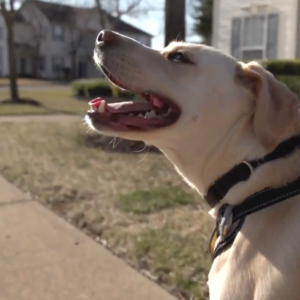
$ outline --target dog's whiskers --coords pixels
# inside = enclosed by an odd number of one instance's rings
[[[141,153],[142,152],[148,147],[149,150],[149,147],[145,144],[143,145],[145,145],[144,148],[140,149],[142,150],[132,151],[135,153]]]
[[[120,142],[121,141],[118,141],[116,137],[112,139],[109,143],[110,144],[112,144],[112,148],[115,149],[118,145]]]
[[[149,152],[149,146],[147,145],[144,146],[147,148],[147,151],[144,157],[139,161],[138,162],[137,164],[141,163],[147,156]],[[143,151],[145,149],[144,147]]]

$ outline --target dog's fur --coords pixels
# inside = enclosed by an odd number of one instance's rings
[[[118,35],[113,43],[101,49],[101,53],[94,52],[96,64],[103,64],[123,84],[136,92],[152,91],[166,96],[178,104],[182,111],[180,119],[172,126],[149,132],[115,132],[105,128],[104,134],[136,140],[143,140],[158,147],[171,161],[189,184],[197,189],[201,195],[205,195],[209,187],[217,178],[242,161],[260,158],[271,151],[283,140],[300,133],[300,118],[298,98],[284,85],[276,80],[273,76],[257,63],[243,64],[211,47],[180,42],[173,42],[161,52],[150,49],[124,36]],[[209,276],[210,299],[219,300],[241,300],[246,299],[265,300],[300,299],[300,236],[299,232],[300,218],[300,197],[298,196],[247,217],[244,225],[231,247],[214,260]],[[237,184],[228,193],[222,203],[238,204],[248,196],[267,187],[277,187],[297,178],[300,174],[300,153],[296,150],[292,156],[266,164],[257,169],[248,181]],[[172,62],[166,59],[167,54],[179,50],[184,52],[193,64],[183,64]],[[210,212],[215,217],[218,206]],[[92,127],[91,120],[87,119]]]

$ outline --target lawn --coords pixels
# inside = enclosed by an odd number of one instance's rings
[[[1,101],[5,100],[9,98],[9,90],[5,88],[0,89],[0,116],[3,115],[25,115],[48,114],[84,114],[88,108],[87,101],[79,100],[73,96],[73,93],[70,87],[56,86],[30,88],[26,88],[25,89],[23,85],[20,89],[20,96],[23,98],[30,98],[38,101],[42,106],[36,106],[20,104],[13,105],[1,103]]]
[[[50,85],[53,83],[50,81],[40,79],[22,78],[18,78],[17,81],[18,85],[21,86],[35,86],[46,85]],[[0,86],[8,86],[10,85],[10,81],[9,78],[0,78]]]
[[[120,151],[123,141],[115,148],[116,143],[109,144],[110,140],[88,132],[85,125],[74,123],[61,124],[29,123],[20,124],[0,123],[0,139],[6,143],[0,143],[0,173],[27,193],[84,231],[133,266],[181,299],[189,299],[200,300],[207,299],[207,276],[211,260],[206,250],[210,232],[213,224],[206,212],[207,208],[196,192],[187,186],[162,154],[145,151],[137,153]],[[59,95],[55,101],[59,102]]]

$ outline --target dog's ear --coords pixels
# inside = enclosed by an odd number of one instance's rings
[[[297,96],[289,90],[287,86],[276,79],[271,73],[267,71],[261,66],[255,62],[253,62],[246,64],[241,64],[241,68],[239,68],[238,76],[247,87],[251,89],[255,96],[255,106],[253,122],[254,130],[256,136],[263,146],[270,151],[274,149],[286,136],[293,127],[296,128],[299,122],[299,100]]]

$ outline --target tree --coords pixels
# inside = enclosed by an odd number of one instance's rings
[[[4,0],[0,0],[0,6],[1,12],[4,18],[7,30],[7,40],[8,50],[9,62],[10,90],[11,102],[19,102],[20,100],[18,91],[17,80],[17,76],[15,59],[14,36],[14,30],[13,30],[16,14],[15,5],[17,4],[15,0],[9,0],[9,2]]]
[[[120,19],[124,16],[135,16],[148,13],[148,12],[153,11],[157,9],[157,7],[152,5],[149,0],[126,0],[128,1],[122,0],[95,0],[96,7],[98,11],[99,15],[99,21],[102,28],[105,29],[105,28],[114,29],[118,23]]]
[[[175,39],[179,39],[184,40],[185,38],[185,0],[165,0],[165,46],[167,46],[170,42],[171,41]]]
[[[87,24],[89,20],[90,12],[87,10],[83,10],[79,9],[74,9],[73,12],[73,16],[70,21],[71,22],[70,31],[70,40],[69,53],[71,57],[71,65],[72,75],[73,79],[77,78],[78,74],[77,64],[78,56],[82,47],[89,38],[91,32],[86,25]],[[77,22],[78,17],[77,14],[80,14],[80,18],[82,22],[83,23],[79,25]],[[96,33],[92,31],[93,40],[94,40]]]
[[[31,43],[34,49],[34,56],[36,59],[34,60],[33,69],[33,73],[35,77],[39,77],[41,61],[40,49],[42,43],[45,38],[44,25],[44,18],[42,13],[33,5],[34,6],[30,6],[28,10],[27,10],[29,14],[27,20],[28,25],[31,27],[32,36],[32,40]]]
[[[212,41],[212,37],[213,17],[213,0],[196,0],[197,4],[195,6],[195,10],[196,14],[195,19],[196,22],[194,28],[195,32],[199,34],[202,38],[203,39],[202,43],[204,44],[211,45]]]

